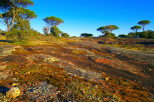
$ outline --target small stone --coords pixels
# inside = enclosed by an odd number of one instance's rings
[[[20,96],[20,89],[17,87],[13,87],[8,91],[6,92],[6,96],[10,99],[14,99],[19,96]]]
[[[111,78],[108,77],[107,76],[105,80],[107,81]]]
[[[20,73],[16,72],[14,74],[16,75]]]

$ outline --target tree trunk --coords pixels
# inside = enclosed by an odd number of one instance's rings
[[[12,15],[13,13],[11,24],[10,23],[11,29],[14,25],[15,21],[15,9],[13,7]]]
[[[10,31],[11,29],[10,25],[8,23],[7,25],[7,31]]]
[[[137,31],[139,30],[136,30],[135,35],[136,39],[137,37]]]
[[[145,30],[145,25],[142,25],[143,33]]]

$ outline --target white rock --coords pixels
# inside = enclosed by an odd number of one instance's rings
[[[13,87],[8,91],[6,92],[6,96],[10,99],[14,99],[19,96],[20,96],[20,92],[21,93],[19,88],[17,87]]]

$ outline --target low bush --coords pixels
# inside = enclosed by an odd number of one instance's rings
[[[6,33],[6,37],[8,40],[17,41],[24,41],[31,40],[35,38],[37,38],[38,35],[40,35],[40,33],[36,31],[31,29],[32,30],[12,30]]]

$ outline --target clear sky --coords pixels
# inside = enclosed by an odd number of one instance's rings
[[[149,30],[154,30],[154,0],[31,0],[34,1],[35,5],[31,7],[28,7],[32,10],[35,11],[38,16],[36,19],[31,20],[31,27],[40,32],[42,32],[42,28],[46,25],[42,19],[49,16],[55,16],[60,18],[64,20],[64,23],[58,26],[60,30],[69,34],[72,36],[78,36],[82,33],[91,33],[97,36],[102,34],[96,30],[98,27],[113,24],[118,26],[121,28],[120,29],[113,32],[116,34],[125,34],[129,32],[131,32],[130,27],[136,25],[138,21],[143,20],[150,20],[152,23],[145,28]],[[1,27],[3,25],[0,25],[0,29]]]

